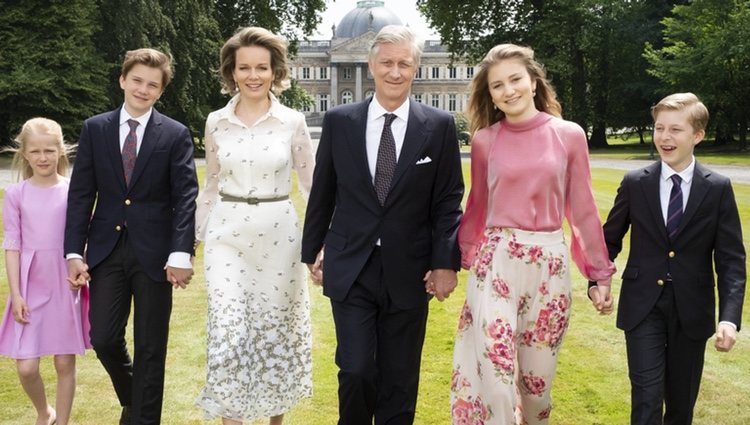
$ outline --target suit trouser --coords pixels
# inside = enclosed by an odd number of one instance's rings
[[[667,281],[655,306],[643,321],[633,329],[625,333],[631,390],[631,425],[688,425],[692,423],[694,405],[697,399],[703,367],[706,339],[691,339],[685,333],[679,320],[674,295],[674,283]]]
[[[139,425],[160,423],[163,394],[165,362],[166,358],[169,322],[172,305],[172,287],[166,280],[162,282],[152,280],[142,269],[128,241],[127,231],[124,231],[112,252],[104,261],[92,269],[90,286],[91,304],[89,317],[91,324],[91,342],[97,355],[111,379],[121,406],[130,406],[132,423]],[[134,357],[132,362],[126,346],[125,333],[131,306],[131,298],[134,305]]]
[[[339,368],[339,425],[358,425],[373,424],[373,415],[377,424],[399,425],[413,423],[416,406],[420,364],[428,311],[428,301],[416,308],[407,310],[398,309],[392,303],[382,278],[382,263],[379,248],[376,248],[343,302],[331,301],[337,336],[336,362]]]

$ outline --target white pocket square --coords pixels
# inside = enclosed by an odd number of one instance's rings
[[[432,159],[428,156],[425,157],[421,159],[416,162],[416,165],[420,165],[425,164],[432,162]]]

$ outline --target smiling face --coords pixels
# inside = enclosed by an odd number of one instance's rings
[[[536,81],[532,81],[530,74],[522,62],[516,59],[505,59],[491,66],[488,71],[488,86],[490,95],[495,106],[503,112],[509,122],[520,122],[532,118],[537,112],[534,102],[534,93],[536,89]]]
[[[57,174],[58,164],[60,158],[62,154],[59,144],[59,140],[56,136],[44,134],[30,134],[24,143],[23,156],[29,164],[35,178],[47,178]]]
[[[120,77],[120,86],[124,93],[126,111],[134,118],[139,117],[146,113],[154,105],[161,95],[163,91],[163,72],[161,69],[152,67],[142,64],[136,64],[130,69],[126,75]]]
[[[378,45],[375,54],[368,62],[369,68],[375,83],[375,95],[378,101],[386,110],[391,111],[396,109],[407,100],[416,74],[416,64],[411,44],[405,41],[400,43],[385,43]]]
[[[694,147],[702,140],[705,135],[705,131],[701,129],[696,131],[690,123],[690,116],[688,110],[663,110],[658,113],[655,119],[654,128],[654,142],[662,160],[676,172],[680,172],[687,168],[692,161]]]
[[[250,46],[240,47],[235,54],[235,66],[233,72],[233,77],[237,85],[239,91],[242,98],[255,101],[268,99],[274,77],[271,60],[271,52],[262,46]]]

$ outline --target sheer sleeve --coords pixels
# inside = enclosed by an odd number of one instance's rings
[[[496,132],[489,129],[479,130],[471,140],[471,186],[465,210],[460,223],[458,234],[458,239],[461,252],[461,266],[466,269],[470,267],[482,241],[486,225],[489,194],[489,190],[487,181],[489,154],[492,139]]]
[[[293,168],[296,170],[298,179],[298,188],[304,199],[308,200],[312,182],[312,178],[315,162],[313,148],[310,134],[303,115],[298,113],[298,123],[293,136],[292,145],[292,150]]]
[[[572,258],[583,275],[589,280],[594,280],[602,283],[608,281],[616,271],[614,263],[610,261],[604,238],[600,216],[595,201],[592,187],[587,144],[584,132],[580,127],[576,126],[566,130],[565,140],[568,151],[568,164],[566,180],[565,215],[570,225],[572,234],[571,249]]]
[[[20,185],[9,186],[6,192],[2,211],[4,232],[3,247],[5,250],[20,251],[22,245],[21,222],[20,198],[21,194]]]
[[[203,191],[199,196],[197,200],[196,219],[196,239],[201,240],[205,240],[206,231],[209,215],[218,199],[219,193],[219,189],[218,185],[220,168],[217,152],[218,148],[215,141],[214,134],[217,130],[214,122],[209,115],[206,123],[205,134],[205,144],[206,166]]]

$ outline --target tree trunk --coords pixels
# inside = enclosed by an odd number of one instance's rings
[[[748,120],[745,116],[740,119],[739,134],[739,149],[743,151],[747,149],[747,136]]]
[[[595,123],[593,127],[591,136],[589,142],[589,148],[603,148],[608,146],[606,134],[606,126],[601,123]]]

